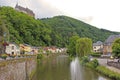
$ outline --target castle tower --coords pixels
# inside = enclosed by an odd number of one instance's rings
[[[33,11],[28,8],[25,8],[19,5],[18,6],[18,2],[15,7],[15,11],[16,9],[17,11],[25,13],[29,15],[30,16],[35,17],[35,15]]]

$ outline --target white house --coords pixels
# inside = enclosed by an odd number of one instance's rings
[[[8,47],[7,45],[6,48],[5,52],[9,55],[20,55],[20,50],[19,46],[13,43],[9,43]]]
[[[93,43],[93,51],[96,52],[103,52],[103,42],[99,41],[95,42],[97,43]]]

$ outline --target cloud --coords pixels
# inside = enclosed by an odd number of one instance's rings
[[[89,17],[82,17],[78,18],[78,19],[83,21],[87,23],[91,23],[93,19],[93,17],[91,16],[87,16]]]
[[[37,18],[41,18],[50,17],[58,15],[65,15],[73,17],[86,22],[92,25],[97,26],[97,27],[106,29],[114,31],[120,31],[119,27],[120,25],[119,23],[120,19],[120,9],[119,0],[0,0],[0,4],[1,6],[5,5],[15,7],[15,6],[18,1],[18,4],[24,7],[28,7],[29,9],[33,10],[36,15]]]
[[[60,15],[63,14],[62,11],[61,11],[55,7],[52,6],[48,4],[43,0],[18,0],[20,1],[14,0],[0,0],[0,5],[3,6],[10,6],[14,8],[17,3],[21,6],[26,7],[27,7],[32,10],[33,10],[34,14],[35,12],[36,18],[40,18],[51,17],[56,15]]]

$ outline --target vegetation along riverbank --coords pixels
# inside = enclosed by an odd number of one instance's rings
[[[103,66],[99,64],[98,60],[96,59],[90,60],[93,58],[91,58],[93,54],[91,56],[92,50],[91,52],[92,44],[92,40],[88,38],[81,38],[77,36],[74,36],[70,38],[70,44],[68,46],[68,52],[69,56],[74,57],[78,56],[80,58],[81,64],[86,65],[84,66],[89,67],[98,72],[106,76],[107,77],[111,78],[113,80],[120,80],[120,74],[116,72],[115,73],[113,69],[109,69],[107,66]],[[118,50],[119,52],[119,48],[116,44],[120,45],[119,44],[119,41],[120,39],[117,39],[114,43],[112,49],[113,47],[113,56],[119,58],[118,52],[119,54]],[[94,54],[94,56],[99,57],[102,55],[98,55]]]
[[[92,60],[94,61],[88,62],[84,65],[86,66],[93,69],[98,72],[106,76],[107,77],[111,78],[113,80],[120,80],[120,73],[115,72],[112,70],[111,70],[104,66],[99,65],[98,61],[97,60],[97,59]]]

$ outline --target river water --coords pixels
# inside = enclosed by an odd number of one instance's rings
[[[54,57],[50,58],[50,59],[38,61],[37,65],[36,72],[33,77],[32,80],[111,80],[109,79],[104,77],[98,73],[93,70],[92,70],[89,68],[84,67],[79,64],[79,62],[78,58],[74,58],[76,59],[72,61],[69,60],[67,56],[63,55],[56,57]]]

